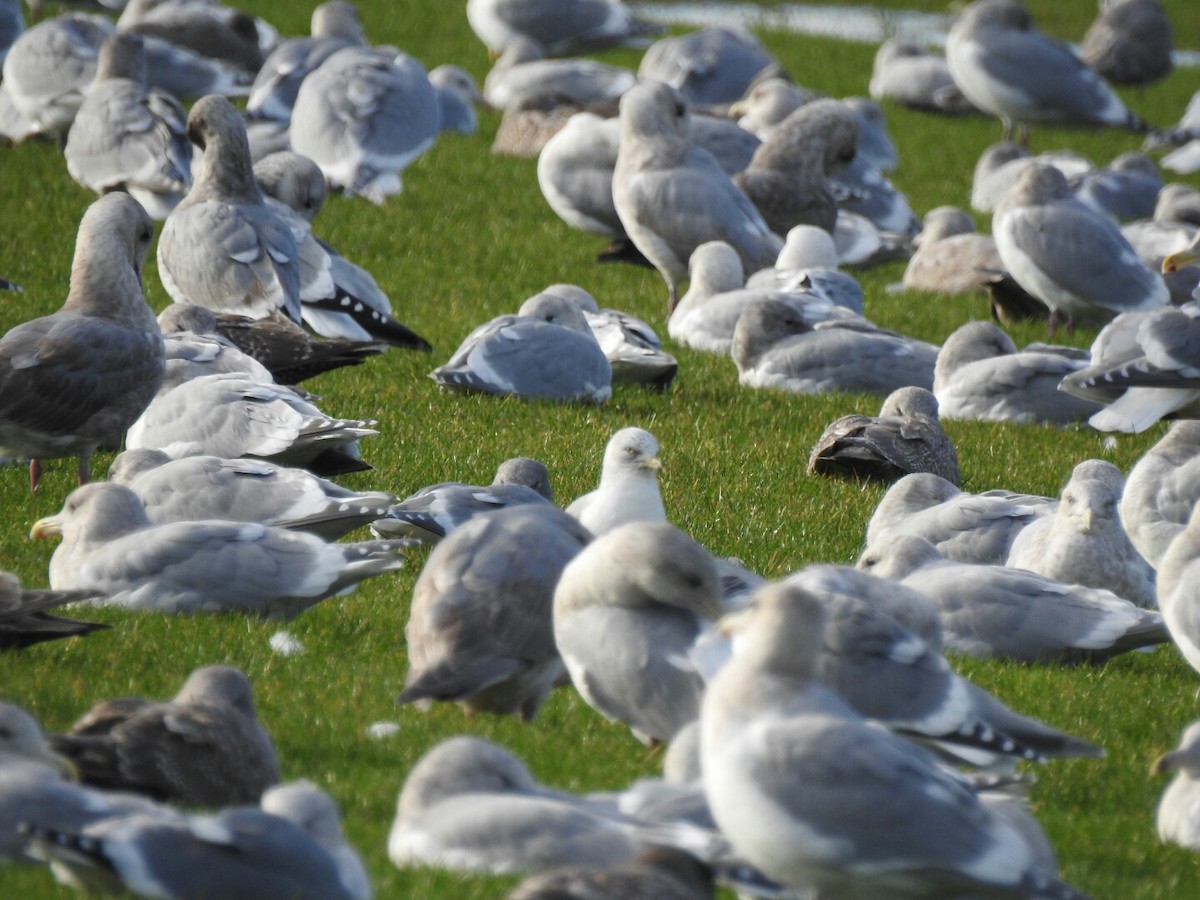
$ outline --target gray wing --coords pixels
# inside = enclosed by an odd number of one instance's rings
[[[290,118],[300,86],[304,79],[334,53],[350,44],[348,40],[337,37],[320,38],[296,38],[287,40],[277,46],[265,59],[254,80],[246,106],[247,112],[254,116],[287,122]]]

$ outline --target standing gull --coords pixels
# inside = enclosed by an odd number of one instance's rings
[[[1156,812],[1156,825],[1160,840],[1195,850],[1200,848],[1200,722],[1193,722],[1184,730],[1177,748],[1161,756],[1153,765],[1152,774],[1174,773],[1175,776],[1161,796]]]
[[[1172,539],[1185,528],[1192,511],[1200,501],[1200,420],[1182,420],[1173,424],[1163,437],[1135,463],[1129,473],[1119,507],[1121,518],[1134,545],[1150,564],[1157,567]]]
[[[1146,124],[1126,108],[1114,91],[1064,44],[1036,30],[1031,16],[1019,0],[975,0],[961,13],[947,39],[947,61],[956,82],[963,93],[976,107],[1003,120],[1006,139],[1011,139],[1015,125],[1024,130],[1034,123],[1123,127],[1134,130],[1147,130]]]
[[[188,114],[188,136],[205,152],[204,163],[187,196],[166,219],[157,248],[158,266],[163,285],[174,301],[261,318],[280,311],[294,321],[300,322],[300,277],[296,241],[285,223],[265,205],[262,193],[254,179],[248,142],[240,114],[225,97],[210,95],[196,102]]]
[[[1031,844],[1005,818],[994,812],[966,782],[940,768],[929,753],[863,720],[820,682],[817,673],[825,623],[819,600],[797,586],[770,585],[756,593],[753,608],[742,625],[735,654],[708,688],[701,716],[701,744],[705,791],[715,820],[740,853],[770,876],[791,887],[812,888],[828,896],[913,896],[1082,897],[1042,867]]]
[[[270,737],[256,717],[251,684],[242,671],[229,666],[208,666],[194,670],[172,700],[163,702],[127,697],[101,702],[76,722],[69,733],[53,736],[50,745],[78,768],[81,780],[94,786],[138,792],[155,798],[196,806],[214,807],[239,803],[257,803],[263,791],[279,781],[279,767]]]
[[[523,721],[532,721],[549,693],[565,674],[556,643],[551,614],[555,587],[565,567],[591,539],[589,531],[551,504],[532,504],[480,514],[452,532],[430,555],[414,587],[409,619],[405,631],[410,666],[398,703],[426,700],[459,701],[469,713],[518,714]]]
[[[140,205],[125,193],[104,196],[89,207],[79,225],[68,297],[60,311],[17,326],[0,338],[0,454],[30,460],[30,487],[36,491],[41,471],[40,459],[79,455],[78,482],[87,482],[91,453],[104,442],[115,441],[143,411],[163,381],[164,355],[162,335],[143,294],[141,272],[152,235],[152,223]]]
[[[1108,461],[1093,459],[1077,464],[1064,488],[1056,514],[1042,517],[1020,532],[1013,543],[1006,565],[1032,571],[1060,581],[1106,589],[1143,608],[1155,607],[1155,571],[1134,547],[1124,529],[1118,508],[1125,482],[1120,470]]]
[[[266,618],[291,618],[327,597],[343,594],[364,578],[401,568],[406,541],[369,541],[354,543],[328,543],[313,534],[249,523],[210,520],[153,525],[134,491],[115,483],[98,483],[77,489],[69,495],[60,514],[37,521],[31,533],[35,538],[61,534],[63,541],[49,561],[52,587],[96,589],[108,595],[103,604],[170,614],[237,611]]]
[[[688,111],[677,91],[659,82],[644,82],[628,91],[621,99],[621,139],[613,180],[613,194],[617,212],[630,239],[662,274],[669,291],[668,312],[672,312],[678,300],[678,284],[686,276],[688,259],[695,248],[708,240],[726,240],[738,253],[746,270],[753,271],[772,265],[783,241],[770,230],[748,198],[734,186],[708,151],[689,145],[684,134]]]
[[[658,456],[659,445],[655,437],[643,429],[632,427],[616,431],[606,444],[598,488],[577,498],[565,510],[595,535],[600,535],[619,525],[635,521],[666,522],[666,516],[657,481],[662,464]]]

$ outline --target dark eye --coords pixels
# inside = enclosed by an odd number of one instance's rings
[[[677,101],[676,103],[675,110],[676,116],[681,118],[685,115],[686,111],[685,105],[681,102]]]

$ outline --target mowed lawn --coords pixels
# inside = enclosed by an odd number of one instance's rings
[[[400,351],[307,383],[329,413],[379,419],[381,434],[362,445],[375,470],[344,479],[348,485],[388,489],[399,495],[447,478],[487,483],[500,460],[523,453],[546,462],[562,503],[595,486],[603,444],[616,429],[635,424],[654,432],[662,445],[662,490],[670,519],[712,549],[775,577],[814,562],[853,563],[881,488],[806,476],[808,450],[827,423],[844,412],[876,412],[879,398],[851,395],[804,397],[741,389],[732,361],[671,346],[680,361],[680,378],[665,395],[621,387],[603,408],[586,408],[442,394],[426,376],[472,327],[554,282],[578,282],[603,304],[642,315],[665,336],[665,286],[656,272],[594,263],[603,241],[572,231],[549,210],[537,188],[534,161],[494,157],[489,149],[499,117],[485,115],[477,136],[447,136],[404,174],[405,191],[380,208],[361,199],[331,198],[314,230],[372,273],[392,298],[399,318],[434,343],[432,356]],[[445,737],[467,732],[500,742],[522,756],[542,781],[573,790],[613,789],[657,772],[659,763],[621,726],[603,721],[569,687],[557,691],[533,725],[486,717],[469,720],[452,705],[423,712],[394,705],[406,670],[404,630],[412,588],[427,553],[417,549],[405,570],[370,581],[349,597],[327,601],[283,627],[304,644],[305,653],[281,658],[267,644],[281,624],[228,616],[173,618],[89,609],[112,630],[0,657],[0,696],[27,707],[50,730],[62,730],[97,700],[120,695],[169,697],[196,666],[221,662],[244,668],[254,682],[260,715],[275,739],[285,778],[310,778],[338,798],[350,839],[364,856],[380,897],[500,897],[512,880],[394,869],[384,845],[399,789],[416,758]],[[1148,775],[1151,763],[1198,713],[1196,675],[1170,647],[1094,667],[1024,666],[957,659],[958,668],[1020,710],[1107,747],[1107,758],[1038,766],[1030,802],[1060,854],[1064,878],[1101,899],[1200,897],[1200,866],[1193,854],[1157,842],[1152,811],[1165,782]],[[25,293],[0,295],[0,329],[52,311],[66,295],[76,224],[93,197],[73,182],[53,145],[38,143],[0,150],[0,275],[24,285]],[[1127,469],[1164,431],[1161,425],[1140,436],[1109,438],[1088,430],[950,423],[968,489],[1057,493],[1075,463],[1094,456]],[[1000,124],[983,118],[956,120],[887,107],[902,163],[892,177],[919,213],[941,204],[966,205],[974,160],[1000,136]],[[428,66],[457,61],[482,80],[489,58],[467,26],[462,2],[359,0],[369,38],[404,48]],[[0,469],[0,568],[15,570],[28,586],[44,585],[53,545],[28,539],[31,523],[58,510],[74,484],[74,461],[49,461],[39,493],[30,496],[25,469]],[[986,300],[890,292],[901,263],[860,273],[869,317],[880,324],[938,343],[962,322],[988,316]],[[799,82],[835,96],[865,93],[875,47],[766,32],[760,36]],[[1041,128],[1032,135],[1035,151],[1070,147],[1101,164],[1141,143],[1138,135]],[[1148,121],[1165,126],[1177,120],[1200,81],[1200,70],[1184,69],[1127,102]],[[1057,35],[1078,41],[1096,9],[1093,0],[1041,1],[1030,8]],[[11,866],[0,870],[0,897],[67,897],[44,870]],[[286,35],[307,33],[310,4],[246,0],[241,6],[268,18]],[[1168,2],[1182,48],[1200,45],[1200,5]],[[151,257],[145,273],[146,297],[156,310],[169,303]],[[378,720],[398,722],[398,735],[373,741],[365,729]],[[1045,326],[1032,324],[1010,331],[1018,344],[1045,339]],[[638,53],[613,50],[600,59],[636,67]],[[1086,347],[1095,333],[1084,328],[1065,339]],[[92,475],[102,477],[111,455],[97,454]],[[947,11],[942,2],[885,5]]]

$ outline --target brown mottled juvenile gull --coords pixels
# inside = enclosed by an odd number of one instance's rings
[[[278,44],[264,60],[255,77],[246,106],[248,117],[288,122],[302,81],[334,53],[347,46],[365,44],[366,40],[357,9],[353,3],[342,0],[332,0],[315,6],[311,16],[310,37],[291,38]]]
[[[241,522],[254,522],[310,532],[334,541],[380,517],[396,498],[387,492],[353,491],[301,469],[280,467],[264,460],[223,458],[197,455],[173,459],[161,450],[132,449],[118,455],[109,469],[109,480],[129,486],[141,500],[149,518],[154,524],[212,519]]]
[[[657,481],[662,464],[658,456],[659,444],[655,437],[643,429],[629,426],[614,433],[606,444],[598,487],[574,500],[565,510],[576,518],[594,535],[600,535],[619,525],[637,521],[666,522],[666,516]]]
[[[1174,537],[1159,562],[1157,573],[1157,592],[1158,604],[1174,642],[1190,665],[1200,673],[1200,505],[1192,509],[1186,527]]]
[[[703,782],[713,817],[739,853],[771,877],[788,886],[835,896],[889,896],[986,895],[1017,897],[1081,897],[1042,864],[1028,838],[985,803],[967,782],[941,768],[930,753],[864,720],[819,681],[817,670],[826,625],[820,601],[796,585],[769,585],[756,593],[753,608],[740,624],[739,645],[706,694],[701,715]]]
[[[1038,517],[1038,508],[1000,497],[975,494],[962,491],[949,481],[931,473],[914,473],[899,479],[887,491],[869,520],[866,531],[866,547],[886,546],[895,536],[909,534],[928,538],[945,557],[959,561],[1003,565],[1018,533]]]
[[[730,103],[742,97],[754,81],[765,69],[777,66],[775,59],[755,35],[745,28],[708,27],[684,34],[665,37],[655,42],[643,56],[638,71],[639,79],[662,81],[674,87],[690,104],[715,104]]]
[[[925,213],[923,230],[913,238],[914,252],[906,266],[901,282],[906,289],[956,295],[978,292],[988,271],[1001,270],[1003,266],[993,238],[976,232],[974,221],[967,213],[957,207],[942,206]]]
[[[26,647],[40,642],[69,637],[86,635],[110,626],[53,615],[47,611],[66,604],[89,600],[99,596],[95,591],[79,590],[62,591],[22,588],[19,579],[12,573],[0,571],[0,651]]]
[[[542,463],[528,457],[515,457],[500,463],[491,485],[479,486],[458,482],[444,482],[422,488],[399,502],[389,505],[383,515],[372,523],[372,531],[380,537],[407,536],[435,544],[474,515],[515,505],[552,503],[553,494],[548,471]]]
[[[1151,773],[1157,775],[1174,773],[1174,777],[1161,796],[1156,811],[1156,826],[1160,840],[1190,849],[1200,849],[1200,721],[1189,724],[1184,730],[1177,747],[1163,755],[1155,762]]]
[[[283,205],[285,219],[289,210],[303,223],[296,232],[305,234],[305,246],[301,248],[302,273],[307,252],[314,250],[321,266],[326,266],[332,284],[310,293],[302,289],[301,310],[304,323],[318,334],[330,338],[382,341],[394,346],[425,351],[432,349],[428,341],[394,318],[392,304],[370,273],[345,258],[326,242],[311,234],[310,226],[324,204],[327,194],[325,177],[315,162],[299,153],[280,151],[266,156],[254,164],[254,176],[266,197]]]
[[[900,37],[892,37],[882,43],[876,53],[868,90],[871,98],[877,101],[888,100],[906,106],[955,115],[962,115],[978,112],[956,85],[943,55],[929,50],[910,40]]]
[[[164,287],[176,303],[191,303],[217,310],[262,318],[278,311],[300,322],[300,279],[297,242],[285,223],[264,204],[262,193],[254,179],[248,142],[240,114],[225,97],[210,95],[196,102],[188,114],[188,135],[204,152],[204,161],[185,199],[168,215],[158,242],[157,260]]]
[[[269,35],[270,26],[239,10],[211,3],[172,2],[168,0],[128,0],[117,22],[120,29],[163,40],[188,49],[200,55],[221,61],[248,73],[257,72],[263,63],[263,45],[278,34]]]
[[[829,391],[865,392],[886,395],[904,386],[933,387],[937,347],[878,327],[856,318],[825,322],[814,327],[785,300],[762,299],[748,306],[737,321],[730,352],[739,372],[739,383],[752,387],[781,389],[798,393],[819,393]]]
[[[267,618],[292,618],[325,598],[342,594],[365,578],[401,568],[407,541],[367,541],[355,543],[329,543],[312,534],[252,523],[207,520],[156,525],[150,522],[138,496],[123,484],[99,483],[80,487],[70,494],[60,514],[39,520],[33,527],[33,537],[60,535],[64,539],[50,560],[51,587],[97,589],[108,596],[97,604],[172,614],[191,613],[240,612]]]
[[[722,613],[721,587],[716,564],[706,550],[684,533],[666,522],[632,522],[607,531],[581,551],[564,569],[554,593],[553,635],[572,681],[587,703],[607,718],[627,724],[639,739],[649,744],[669,742],[682,727],[697,717],[705,685],[703,675],[687,658],[696,641]]]
[[[1057,168],[1036,164],[1025,169],[994,213],[993,231],[1002,262],[1020,286],[1051,308],[1051,332],[1060,320],[1070,328],[1076,320],[1108,320],[1121,312],[1152,309],[1166,304],[1170,294],[1160,275],[1144,265],[1111,217],[1099,213],[1073,197],[1066,178]]]
[[[709,152],[689,144],[685,135],[687,108],[677,91],[660,82],[643,82],[625,93],[621,101],[621,138],[613,180],[613,196],[619,217],[634,245],[654,264],[668,285],[668,314],[678,302],[678,286],[686,274],[688,261],[695,248],[706,241],[724,240],[737,251],[745,269],[755,271],[773,264],[783,240],[771,232],[750,200],[735,187]]]
[[[554,870],[527,878],[507,896],[507,900],[612,900],[617,897],[627,900],[711,900],[714,896],[712,870],[686,851],[670,847],[651,847],[629,863],[612,867],[578,866]]]
[[[1093,458],[1076,465],[1062,492],[1055,514],[1041,517],[1019,533],[1014,541],[1006,565],[1029,570],[1060,581],[1106,589],[1142,608],[1155,607],[1155,571],[1135,548],[1124,528],[1118,508],[1125,482],[1123,474],[1114,464]]]
[[[756,151],[747,168],[733,177],[733,181],[756,206],[769,228],[777,234],[785,235],[797,224],[815,225],[829,232],[834,230],[838,213],[837,200],[825,177],[842,171],[854,160],[858,138],[858,116],[839,100],[815,100],[799,108],[776,126]]]
[[[497,317],[477,327],[466,336],[447,362],[431,372],[429,377],[448,390],[570,402],[605,403],[611,396],[611,365],[588,325],[582,310],[568,299],[549,295],[538,295],[523,302],[517,314]]]
[[[30,487],[36,491],[41,471],[40,459],[78,455],[78,482],[87,482],[90,456],[99,445],[113,441],[141,414],[162,383],[164,367],[163,338],[143,295],[141,272],[152,235],[152,223],[140,205],[125,193],[101,197],[85,211],[78,230],[68,296],[60,311],[19,325],[0,338],[0,455],[30,460]]]
[[[1106,590],[1063,583],[1029,571],[1002,566],[961,563],[946,559],[927,539],[904,533],[861,556],[858,565],[871,573],[894,579],[927,595],[940,609],[947,648],[968,655],[1026,661],[1103,662],[1121,653],[1165,642],[1170,639],[1161,614],[1140,608]]]
[[[1160,0],[1101,0],[1101,13],[1088,29],[1080,47],[1080,58],[1112,84],[1142,88],[1166,77],[1173,69],[1172,51],[1174,42],[1171,24]]]
[[[1172,539],[1184,529],[1192,511],[1200,501],[1200,420],[1180,420],[1172,425],[1163,437],[1135,462],[1128,475],[1119,508],[1122,521],[1135,547],[1151,565],[1157,567]]]
[[[930,391],[918,387],[904,387],[886,397],[878,416],[852,415],[843,417],[830,424],[818,439],[809,457],[808,471],[814,474],[831,475],[890,483],[911,472],[931,472],[957,485],[961,480],[955,448],[939,422],[937,400]]]
[[[439,127],[439,100],[423,66],[416,59],[393,49],[350,47],[337,51],[301,83],[288,131],[294,150],[314,160],[326,175],[331,188],[343,190],[347,195],[361,195],[377,205],[402,190],[401,171],[432,146]]]
[[[101,194],[124,188],[156,219],[164,219],[187,192],[191,182],[192,145],[186,134],[186,114],[178,101],[167,93],[145,87],[145,63],[141,37],[131,33],[119,33],[106,39],[100,50],[95,78],[67,134],[64,155],[70,175],[85,187]]]
[[[976,0],[965,8],[949,33],[946,47],[947,61],[958,87],[976,107],[1003,120],[1006,140],[1012,138],[1015,125],[1024,130],[1035,123],[1087,126],[1110,126],[1143,131],[1149,127],[1131,112],[1100,76],[1077,57],[1067,45],[1036,30],[1032,18],[1020,0]]]
[[[781,76],[757,79],[744,95],[729,107],[729,114],[736,119],[740,127],[765,140],[777,126],[799,108],[820,98],[819,94],[804,88]]]
[[[533,97],[552,96],[559,102],[582,106],[616,100],[638,81],[634,72],[628,69],[588,59],[549,59],[539,43],[524,37],[516,37],[510,41],[485,78],[482,97],[494,108],[505,109]]]
[[[128,696],[99,703],[75,723],[69,733],[51,736],[51,747],[74,763],[83,782],[99,787],[126,790],[188,805],[209,807],[258,802],[262,792],[279,781],[279,768],[270,736],[256,717],[251,683],[243,672],[231,666],[213,665],[193,670],[172,700],[160,702]]]
[[[556,645],[551,613],[555,587],[564,568],[590,540],[592,535],[575,520],[550,504],[528,504],[479,514],[450,533],[430,555],[414,586],[409,620],[405,630],[410,665],[398,703],[434,700],[458,701],[468,713],[483,712],[519,715],[524,722],[532,721],[551,690],[566,674]]]
[[[1086,360],[1064,355],[1050,348],[1044,351],[1030,348],[1020,352],[1006,333],[991,322],[974,320],[960,327],[947,337],[937,357],[933,386],[942,419],[971,419],[1028,423],[1068,424],[1080,421],[1097,412],[1099,404],[1062,393],[1057,387],[1064,378],[1086,367]]]
[[[662,33],[662,27],[636,18],[620,0],[469,0],[466,7],[468,22],[472,30],[492,53],[499,54],[516,38],[526,38],[542,44],[550,55],[568,55],[573,52],[589,52],[613,46],[646,47],[654,36]]]

